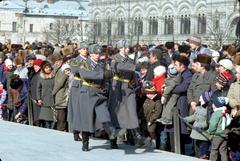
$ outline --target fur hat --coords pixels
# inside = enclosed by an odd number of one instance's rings
[[[176,58],[176,62],[177,61],[186,66],[187,67],[190,63],[189,59],[187,57],[180,55],[180,56]]]
[[[49,59],[53,64],[57,61],[60,60],[62,60],[63,59],[61,55],[59,54],[54,54],[50,56]]]
[[[175,42],[166,42],[165,45],[166,48],[169,49],[173,49],[175,44],[173,43]]]
[[[178,72],[175,66],[171,65],[169,65],[167,71],[167,75],[172,78],[177,76],[178,74]]]
[[[21,65],[22,64],[23,66],[24,62],[22,57],[16,57],[14,60],[14,64],[17,65]]]
[[[38,59],[34,60],[33,64],[38,66],[42,66],[41,65],[43,61],[41,59]]]
[[[202,98],[205,104],[209,102],[210,102],[212,94],[212,92],[210,91],[204,91],[201,96],[202,96]]]
[[[221,65],[225,68],[229,70],[232,70],[234,68],[233,63],[230,59],[223,59],[219,61],[220,66]]]
[[[30,54],[25,57],[25,61],[28,62],[30,60],[36,60],[36,56],[34,54]]]
[[[198,62],[204,64],[210,64],[211,62],[212,57],[208,55],[204,54],[198,54],[196,59],[193,61]]]
[[[181,53],[190,53],[190,46],[188,45],[181,45],[178,47],[178,51]]]
[[[62,50],[62,54],[65,56],[72,55],[73,53],[73,49],[71,47],[67,46],[66,48],[65,46]],[[55,53],[54,55],[56,55]]]
[[[192,36],[188,38],[188,42],[191,44],[195,44],[196,46],[200,46],[201,44],[201,38],[200,37]]]
[[[13,63],[11,59],[6,59],[5,62],[6,67],[11,66],[9,65],[13,65]]]
[[[155,67],[153,71],[154,71],[154,76],[160,76],[166,73],[166,68],[164,66],[160,65],[160,66]]]

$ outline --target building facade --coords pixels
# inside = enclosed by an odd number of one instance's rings
[[[196,35],[201,36],[204,42],[216,45],[220,45],[224,43],[230,43],[236,41],[236,27],[239,20],[239,9],[238,0],[159,0],[91,0],[90,5],[90,24],[93,32],[91,33],[90,38],[94,41],[111,44],[121,38],[128,38],[133,44],[139,42],[140,44],[163,43],[167,41],[171,41],[180,42],[186,40],[191,35]]]
[[[4,42],[9,39],[11,39],[12,43],[23,43],[27,41],[32,42],[36,41],[40,41],[56,43],[62,43],[64,40],[69,39],[76,42],[85,40],[87,39],[88,23],[88,1],[80,0],[8,0],[0,2],[0,42]]]

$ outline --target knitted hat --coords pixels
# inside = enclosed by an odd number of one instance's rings
[[[170,65],[169,64],[167,71],[167,75],[172,78],[177,76],[178,72],[176,68],[174,67],[176,66]]]
[[[195,44],[196,46],[200,46],[201,44],[201,38],[200,37],[192,36],[188,38],[188,42],[191,44]]]
[[[198,57],[193,61],[198,62],[204,64],[210,64],[211,62],[211,58],[212,60],[211,56],[204,54],[200,54],[196,56]]]
[[[223,107],[226,103],[224,98],[223,97],[219,97],[215,95],[214,94],[213,98],[210,99],[212,99],[212,103],[214,104],[216,108]]]
[[[72,69],[71,68],[69,64],[63,64],[61,68],[61,71],[64,72],[64,70],[68,69]]]
[[[6,59],[5,62],[6,67],[11,66],[9,65],[13,65],[13,63],[11,59]]]
[[[229,79],[226,74],[220,73],[218,76],[217,74],[216,81],[217,82],[223,86],[226,86],[229,80]]]
[[[205,103],[205,104],[209,102],[211,100],[212,92],[210,91],[204,91],[201,96],[202,96],[202,98]]]
[[[223,59],[219,61],[219,64],[223,66],[225,68],[229,70],[232,70],[234,66],[233,67],[233,62],[229,59]]]
[[[33,61],[35,62],[33,64],[38,66],[42,66],[41,65],[43,61],[41,59],[37,59]]]
[[[166,73],[166,68],[165,67],[160,65],[160,66],[155,67],[153,71],[154,71],[154,75],[156,76],[160,76]]]

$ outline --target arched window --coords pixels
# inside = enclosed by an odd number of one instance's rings
[[[133,33],[135,36],[138,35],[142,35],[143,33],[143,22],[141,18],[139,17],[138,17],[134,19],[134,23],[133,26],[134,24],[134,29]]]
[[[94,30],[96,34],[93,35],[100,36],[101,36],[101,22],[98,21],[100,20],[96,20],[95,24],[94,25]]]
[[[183,34],[190,34],[190,30],[191,22],[190,16],[187,15],[183,16],[185,15],[181,15],[181,22],[180,33]]]
[[[158,33],[158,21],[156,17],[150,17],[149,22],[149,34],[152,35],[157,35]]]
[[[198,16],[198,34],[205,34],[206,32],[206,18],[204,14],[201,15],[200,13]]]
[[[169,34],[173,34],[174,24],[173,16],[165,16],[164,25],[164,33],[165,35]]]
[[[118,35],[119,35],[123,36],[125,33],[125,24],[123,19],[121,17],[118,21]]]

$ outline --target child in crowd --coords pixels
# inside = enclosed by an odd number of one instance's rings
[[[3,120],[4,116],[4,112],[5,113],[7,109],[6,104],[4,104],[7,98],[7,93],[5,89],[4,90],[3,85],[0,81],[0,120]]]
[[[218,97],[215,95],[213,95],[211,99],[212,101],[212,108],[214,112],[213,112],[209,122],[208,134],[212,135],[211,146],[210,160],[212,161],[216,161],[218,160],[218,156],[220,153],[221,157],[221,161],[228,161],[227,152],[227,137],[225,133],[224,132],[225,128],[229,123],[229,116],[226,111],[226,104],[228,104],[227,99],[226,99],[223,97]]]
[[[147,129],[151,138],[154,140],[157,139],[156,132],[157,122],[156,124],[156,119],[159,118],[162,112],[162,106],[160,100],[162,92],[161,91],[163,83],[164,83],[166,70],[164,66],[157,66],[154,70],[154,77],[152,81],[153,82],[144,82],[144,86],[143,84],[144,89],[144,93],[145,93],[147,98],[146,99],[143,105],[144,115],[146,119],[147,125]]]
[[[230,151],[230,157],[231,161],[239,161],[240,159],[240,105],[237,105],[232,109],[231,114],[233,118],[233,119],[230,124],[225,130],[225,132],[228,136],[228,148]]]
[[[197,105],[196,110],[193,115],[189,116],[184,118],[184,121],[188,123],[192,123],[193,121],[193,126],[190,137],[193,139],[194,139],[195,145],[199,150],[200,154],[195,154],[202,159],[208,159],[209,155],[209,152],[210,142],[208,141],[209,137],[205,131],[208,127],[207,110],[208,110],[207,108],[211,98],[212,92],[210,91],[204,91],[200,97],[199,102],[200,102],[200,106],[198,106]]]
[[[171,125],[172,123],[173,111],[172,111],[177,101],[178,97],[178,95],[176,94],[171,94],[172,90],[181,82],[181,78],[177,71],[175,67],[171,64],[172,65],[169,65],[167,73],[167,78],[164,82],[163,89],[163,94],[161,98],[161,102],[163,105],[163,112],[161,118],[156,121],[160,122],[165,125]]]

